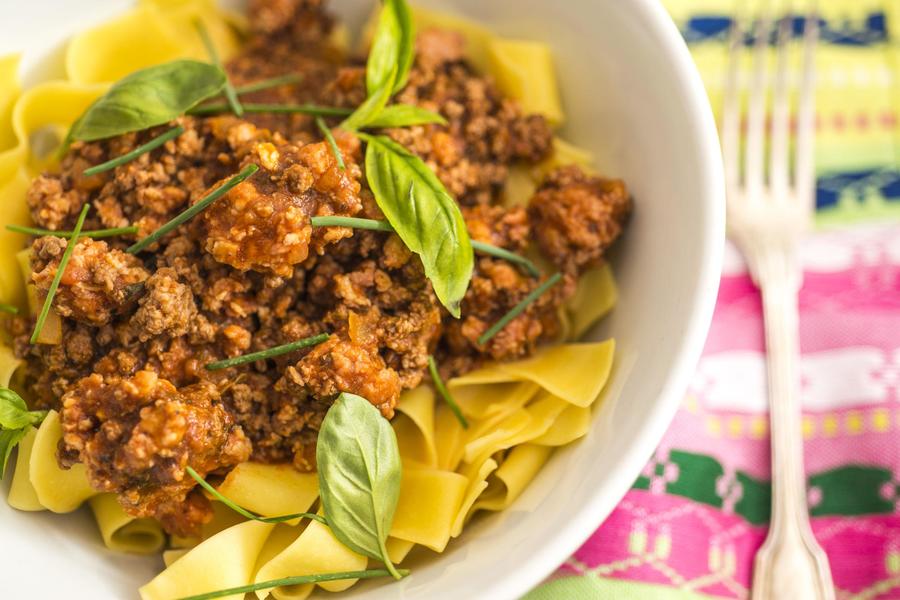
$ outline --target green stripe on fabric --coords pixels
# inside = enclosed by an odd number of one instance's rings
[[[540,586],[525,596],[522,600],[712,600],[712,596],[705,595],[658,585],[603,578],[590,574],[582,576],[574,576],[557,579]]]
[[[731,512],[740,516],[752,525],[759,526],[767,524],[770,516],[771,486],[769,481],[755,478],[742,471],[727,475],[720,462],[715,457],[678,450],[669,450],[667,461],[654,463],[652,471],[653,475],[639,477],[632,487],[638,490],[652,490],[654,480],[664,479],[666,493],[720,509],[728,505]],[[880,467],[860,465],[848,465],[812,475],[808,481],[812,499],[811,514],[815,516],[855,516],[877,514],[888,514],[894,512],[894,501],[900,498],[900,485],[889,499],[882,496],[882,489],[893,480],[891,471]],[[673,471],[674,466],[674,477],[665,475]]]

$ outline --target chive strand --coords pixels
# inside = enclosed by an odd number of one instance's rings
[[[224,65],[223,65],[213,42],[203,22],[199,18],[194,20],[194,24],[210,57],[212,63],[225,71]],[[226,73],[224,92],[227,102],[232,112],[237,116],[243,116],[244,110],[239,100],[235,89],[230,79]]]
[[[331,130],[327,125],[321,116],[316,116],[315,121],[317,126],[325,138],[335,158],[340,169],[345,170],[346,168],[341,151],[337,143]]]
[[[301,349],[314,346],[322,343],[328,340],[331,335],[323,333],[286,344],[274,347],[268,349],[223,360],[204,365],[207,370],[219,370],[247,363],[249,363],[282,355]]]
[[[537,267],[531,260],[500,247],[494,246],[480,241],[472,240],[471,243],[473,250],[480,253],[500,258],[519,265],[526,269],[531,276],[536,277],[540,277],[540,272]]]
[[[177,600],[211,600],[238,594],[243,594],[280,587],[351,579],[367,579],[393,576],[387,569],[373,569],[371,570],[328,573],[298,576],[277,579],[205,593],[180,598]],[[410,572],[408,569],[399,569],[398,573],[403,577],[408,576]]]
[[[249,164],[237,174],[233,176],[222,185],[211,192],[198,202],[181,213],[141,240],[129,247],[126,251],[131,254],[136,254],[185,222],[191,219],[233,188],[258,171],[259,167],[255,164]]]
[[[266,523],[279,523],[301,518],[306,518],[318,521],[324,524],[328,522],[320,515],[313,513],[304,512],[274,517],[262,517],[251,512],[245,509],[222,494],[212,486],[191,467],[187,466],[185,470],[201,487],[212,495],[219,501],[227,507],[248,519]]]
[[[0,312],[4,312],[6,313],[15,315],[19,313],[19,309],[16,306],[4,303],[0,303]]]
[[[74,231],[59,231],[9,224],[5,226],[8,231],[40,237],[47,236],[53,236],[63,238],[72,238]],[[82,231],[79,237],[97,239],[112,237],[125,234],[133,234],[138,232],[138,226],[123,227],[89,231]]]
[[[330,216],[314,217],[310,221],[313,227],[336,226],[377,231],[394,232],[393,227],[386,221],[352,217]],[[522,266],[534,277],[540,277],[540,272],[535,264],[526,258],[500,247],[473,240],[471,243],[474,250],[479,252],[509,261]]]
[[[55,274],[46,295],[45,300],[36,322],[35,328],[30,339],[30,344],[35,344],[37,341],[51,308],[53,299],[55,295],[68,262],[79,240],[80,233],[90,206],[87,202],[83,207],[74,228],[72,236],[66,247]]]
[[[287,74],[235,87],[235,91],[239,95],[247,94],[285,85],[290,85],[299,83],[303,80],[303,76],[299,74]]]
[[[277,104],[255,103],[246,103],[242,105],[245,113],[294,113],[328,117],[338,117],[350,115],[351,109],[323,106],[308,103],[302,104]],[[219,103],[211,103],[197,106],[187,111],[188,115],[207,115],[225,112],[230,109],[227,104]]]
[[[331,216],[320,216],[311,218],[312,227],[325,227],[329,226],[342,227],[387,232],[394,232],[393,227],[386,221],[353,217]]]
[[[514,307],[484,333],[479,337],[477,341],[479,345],[484,345],[514,319],[523,312],[536,300],[543,294],[561,280],[562,276],[560,273],[556,273],[526,296],[523,300]]]
[[[429,355],[428,360],[428,369],[435,387],[464,429],[469,429],[469,424],[458,404],[455,401],[443,381],[438,370],[436,362],[433,356]]]
[[[83,172],[83,176],[91,176],[111,170],[117,167],[132,161],[142,155],[150,152],[158,148],[167,142],[179,136],[184,132],[184,128],[179,125],[157,136],[146,143],[125,154],[89,168]]]

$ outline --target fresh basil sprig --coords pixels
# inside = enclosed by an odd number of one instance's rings
[[[226,85],[226,74],[219,66],[192,60],[177,60],[136,71],[115,83],[104,95],[94,102],[72,127],[68,139],[92,141],[146,129],[172,121],[204,100],[220,94]]]
[[[13,449],[27,433],[30,427],[40,425],[48,411],[30,411],[22,398],[15,392],[5,387],[0,387],[0,480],[3,477],[7,463]]]
[[[362,397],[348,393],[342,393],[328,411],[319,430],[316,452],[321,501],[328,524],[338,540],[353,551],[382,561],[390,573],[397,579],[401,577],[388,556],[386,541],[391,528],[399,497],[401,477],[401,463],[396,436],[389,423],[372,404]]]
[[[391,95],[406,86],[414,55],[415,33],[409,7],[405,0],[385,0],[379,18],[367,62],[366,76],[367,92],[371,96],[383,88],[387,88]]]
[[[383,213],[408,248],[419,255],[438,298],[454,317],[460,317],[460,305],[471,279],[474,261],[472,246],[461,211],[438,178],[422,160],[389,137],[359,134],[367,143],[366,158],[366,172],[369,184]]]

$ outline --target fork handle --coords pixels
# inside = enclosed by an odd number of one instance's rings
[[[771,520],[768,536],[756,556],[752,593],[752,600],[834,600],[835,595],[827,557],[812,535],[807,507],[805,478],[803,464],[801,414],[797,363],[799,355],[798,308],[799,272],[794,251],[771,252],[762,258],[764,264],[758,264],[757,279],[762,293],[767,355],[768,389],[770,416],[772,485]]]

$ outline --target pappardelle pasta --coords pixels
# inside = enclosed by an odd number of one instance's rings
[[[65,54],[66,79],[19,90],[17,57],[0,57],[0,304],[8,335],[0,350],[0,476],[16,446],[8,503],[18,510],[68,513],[89,506],[104,544],[114,551],[162,555],[166,569],[139,590],[144,600],[257,596],[302,600],[318,588],[337,593],[368,577],[407,577],[404,561],[415,548],[442,553],[479,511],[502,511],[514,503],[556,450],[584,436],[613,365],[615,342],[578,342],[617,302],[614,276],[602,257],[626,225],[632,202],[623,183],[594,174],[590,155],[554,135],[565,119],[549,47],[537,42],[502,39],[474,22],[408,7],[405,0],[384,0],[365,30],[357,52],[321,0],[251,0],[247,16],[223,11],[211,0],[139,0],[132,11],[72,38]]]

